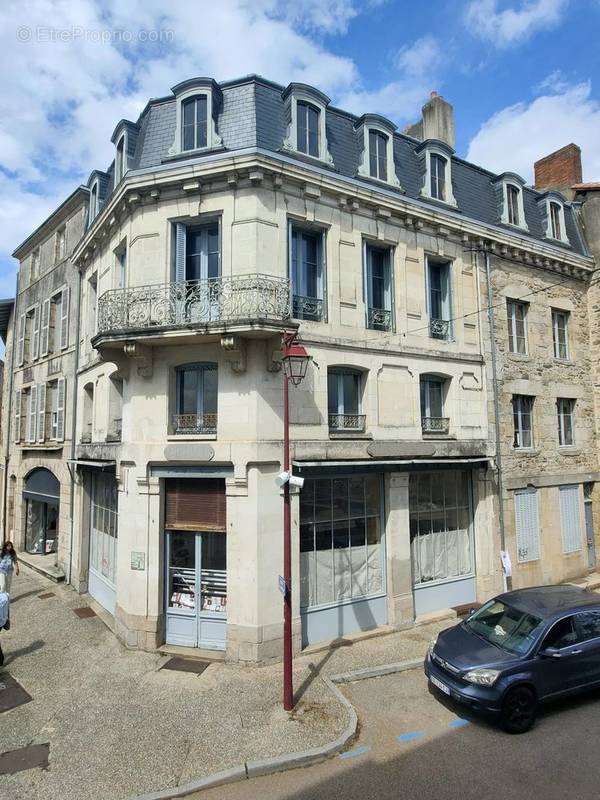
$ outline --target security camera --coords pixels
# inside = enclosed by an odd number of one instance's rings
[[[287,471],[282,471],[276,476],[275,480],[276,486],[280,487],[284,486],[290,479],[290,475]]]
[[[289,482],[290,486],[294,486],[300,489],[303,487],[304,483],[304,478],[292,475],[289,478]]]

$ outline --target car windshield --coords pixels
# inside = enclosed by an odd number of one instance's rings
[[[529,614],[525,613],[498,600],[491,600],[471,615],[464,624],[467,629],[489,642],[513,654],[522,655],[529,649],[536,636],[536,632],[542,623],[541,620]]]

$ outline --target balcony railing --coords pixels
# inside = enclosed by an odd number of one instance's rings
[[[366,415],[354,414],[329,414],[329,430],[335,432],[346,432],[346,431],[363,433],[365,430]]]
[[[323,317],[324,304],[322,299],[302,296],[295,294],[292,301],[293,315],[295,319],[314,321],[321,321]]]
[[[382,309],[370,308],[368,310],[368,328],[371,329],[385,331],[389,331],[391,327],[391,311]]]
[[[287,279],[260,274],[252,274],[232,277],[223,277],[199,281],[186,281],[109,290],[102,295],[98,302],[98,334],[145,329],[172,328],[185,328],[197,325],[217,326],[229,323],[233,324],[248,321],[284,322],[290,318],[291,306],[290,284]]]
[[[445,340],[449,339],[450,327],[450,321],[431,318],[429,324],[430,336],[433,338]]]
[[[437,417],[422,417],[422,433],[431,433],[448,434],[449,430],[449,418]]]
[[[175,435],[206,434],[215,434],[217,430],[217,414],[205,414],[201,415],[195,414],[177,414],[173,416],[173,431]]]

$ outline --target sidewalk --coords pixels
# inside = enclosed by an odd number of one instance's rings
[[[324,745],[339,736],[346,724],[347,712],[333,696],[320,677],[422,657],[432,634],[449,623],[439,622],[300,656],[294,661],[294,682],[298,706],[290,718],[281,708],[282,665],[254,668],[215,663],[199,675],[160,669],[169,659],[160,655],[126,650],[96,616],[81,619],[72,612],[86,603],[67,586],[57,585],[25,567],[14,581],[11,611],[12,630],[0,634],[7,660],[2,674],[10,673],[31,695],[34,701],[0,714],[0,753],[33,744],[50,743],[49,767],[0,776],[0,796],[18,800],[120,800],[140,794],[172,787],[248,761]],[[50,592],[54,595],[41,600],[39,595]]]

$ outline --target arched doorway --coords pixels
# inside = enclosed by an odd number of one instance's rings
[[[23,496],[25,503],[25,548],[28,553],[35,554],[45,554],[56,552],[58,543],[58,524],[60,493],[60,484],[57,478],[48,470],[44,468],[36,468],[28,475],[24,483]]]

